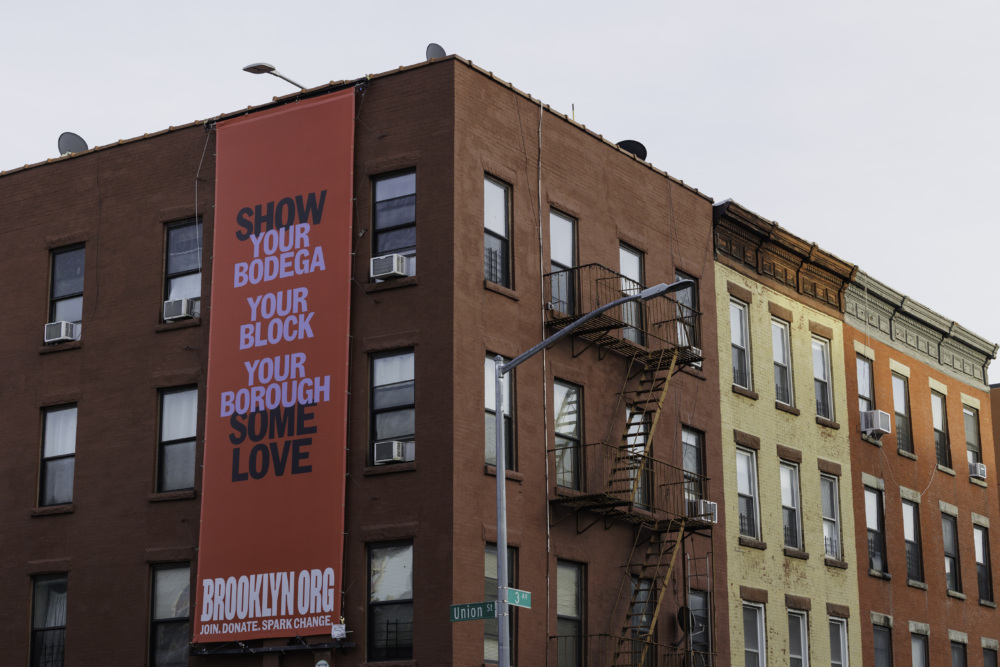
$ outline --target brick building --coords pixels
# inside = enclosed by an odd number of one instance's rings
[[[994,429],[985,372],[998,347],[862,272],[858,272],[846,292],[843,354],[847,363],[848,423],[851,446],[856,541],[859,545],[856,562],[860,586],[862,642],[866,665],[996,665],[1000,637],[991,559],[1000,545],[995,534],[998,521]]]
[[[497,660],[497,622],[450,622],[449,604],[487,600],[496,587],[495,451],[491,449],[490,369],[494,355],[515,356],[598,305],[645,286],[690,277],[697,285],[673,297],[621,307],[517,369],[512,390],[507,483],[511,586],[533,593],[533,606],[512,614],[513,659],[516,664],[709,664],[730,652],[722,487],[718,369],[714,347],[716,294],[710,199],[461,58],[450,57],[358,81],[321,87],[248,110],[1,173],[2,229],[11,252],[2,274],[21,289],[7,291],[2,419],[15,446],[0,466],[0,589],[8,664],[260,665],[475,664]],[[213,241],[231,233],[233,221],[214,218],[218,121],[284,108],[354,86],[355,90],[349,392],[346,451],[344,507],[325,497],[309,508],[309,529],[322,533],[332,512],[344,512],[344,556],[336,590],[348,637],[332,640],[328,628],[244,641],[187,644],[200,609],[195,606],[205,457],[206,386],[213,305]],[[281,547],[281,521],[245,525],[264,548]],[[370,258],[394,254],[398,275],[372,279]]]
[[[862,664],[857,570],[852,561],[855,550],[851,448],[846,427],[847,397],[845,386],[841,305],[844,288],[857,269],[728,199],[714,207],[716,266],[716,313],[719,324],[718,355],[720,362],[722,461],[725,492],[731,646],[731,664]]]

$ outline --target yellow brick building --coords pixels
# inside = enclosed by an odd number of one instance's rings
[[[842,321],[838,304],[855,269],[730,201],[715,206],[716,276],[723,466],[732,664],[784,665],[819,664],[861,665],[861,629],[855,547]]]

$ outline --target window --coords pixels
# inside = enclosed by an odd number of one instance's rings
[[[766,654],[765,629],[764,609],[763,605],[743,602],[743,618],[745,653],[745,667],[764,667],[766,663]]]
[[[415,459],[415,409],[414,354],[413,350],[394,351],[371,356],[371,430],[373,447],[372,458],[374,463],[374,443],[385,441],[399,441],[405,443],[404,460],[411,461]]]
[[[785,546],[794,549],[800,549],[802,545],[801,536],[799,489],[799,470],[797,465],[781,462],[780,467],[781,496]]]
[[[557,564],[557,624],[558,646],[558,667],[582,667],[583,660],[583,565],[576,563],[560,560]]]
[[[199,219],[167,225],[167,244],[165,294],[165,301],[183,299],[201,299],[202,236],[202,223]]]
[[[572,315],[576,310],[576,294],[575,275],[572,270],[576,265],[576,220],[550,209],[550,224],[551,300],[552,308],[559,312]]]
[[[984,667],[997,667],[998,663],[997,658],[997,650],[995,649],[983,647],[983,661]]]
[[[497,600],[498,584],[498,569],[497,548],[496,544],[487,544],[485,548],[485,601],[489,602]],[[484,640],[484,661],[491,663],[499,662],[499,628],[497,618],[485,619]],[[508,546],[507,553],[507,587],[515,587],[516,579],[516,550]],[[509,645],[510,654],[512,658],[516,653],[514,649],[514,621],[515,607],[508,605]]]
[[[856,359],[859,403],[859,410],[863,412],[875,410],[874,390],[872,372],[872,364],[871,360],[864,356],[858,355]]]
[[[976,525],[974,528],[974,536],[979,596],[980,601],[993,601],[990,557],[988,535],[988,529],[984,527]]]
[[[772,319],[772,346],[774,370],[776,401],[788,405],[793,405],[793,397],[789,329],[789,324],[781,320]]]
[[[740,535],[758,539],[760,535],[758,521],[757,488],[757,479],[755,453],[749,450],[737,449],[737,476]]]
[[[63,667],[64,660],[67,602],[67,577],[64,573],[34,577],[33,584],[32,633],[31,642],[31,667]]]
[[[399,254],[406,257],[406,271],[408,275],[416,275],[416,226],[415,207],[416,177],[414,169],[408,171],[376,177],[373,181],[374,210],[373,255],[378,256],[390,254]]]
[[[412,658],[413,634],[413,600],[412,541],[374,544],[369,546],[369,556],[368,661],[386,660],[407,659]]]
[[[922,552],[920,536],[919,513],[919,506],[915,503],[908,500],[902,500],[903,518],[903,527],[907,567],[907,579],[919,582],[924,582],[922,563]]]
[[[52,269],[49,317],[51,322],[64,321],[78,323],[82,321],[85,248],[81,245],[52,251]]]
[[[581,391],[579,386],[556,380],[554,386],[554,397],[557,408],[555,420],[555,433],[556,481],[558,486],[574,489],[580,489],[581,437]]]
[[[677,324],[678,347],[700,347],[700,337],[696,328],[696,317],[699,306],[697,279],[677,270],[674,278],[675,282],[683,280],[690,280],[695,283],[691,286],[678,291],[674,295],[678,307]],[[695,365],[700,367],[700,361]]]
[[[879,625],[873,625],[875,667],[892,667],[892,653],[891,628]]]
[[[652,578],[642,578],[634,576],[631,579],[631,593],[632,603],[629,612],[630,625],[629,636],[631,640],[629,644],[630,656],[629,665],[635,667],[652,667],[655,658],[648,642],[654,641],[651,635],[653,629],[654,611],[656,603],[656,597],[654,593],[654,582]]]
[[[839,618],[830,618],[829,621],[831,667],[847,667],[849,663],[847,640],[847,620]]]
[[[619,254],[620,258],[621,292],[623,297],[637,295],[643,288],[643,256],[641,252],[621,242]],[[627,325],[622,334],[624,339],[640,345],[644,345],[642,306],[641,302],[632,302],[621,305],[621,309],[623,322]]]
[[[814,384],[816,400],[816,407],[817,417],[833,420],[833,409],[831,387],[830,346],[827,340],[814,337],[812,341],[812,345],[814,376]]]
[[[73,494],[77,421],[77,405],[70,405],[46,409],[44,413],[44,427],[39,506],[46,506],[72,503]]]
[[[950,447],[947,430],[947,422],[945,398],[943,395],[936,392],[931,393],[932,412],[935,446],[937,458],[937,463],[945,467],[951,468],[951,462]]]
[[[162,492],[194,488],[196,461],[196,434],[198,401],[197,387],[160,392],[160,437],[157,491]]]
[[[869,562],[869,569],[879,572],[887,572],[886,553],[885,545],[884,514],[882,491],[865,486],[865,504],[868,544]]]
[[[751,390],[750,347],[748,320],[748,306],[740,301],[730,300],[730,319],[732,354],[733,384],[746,389]]]
[[[963,406],[963,411],[966,441],[967,445],[967,455],[968,463],[973,464],[981,462],[980,434],[979,425],[978,410],[967,406]]]
[[[510,186],[486,176],[484,180],[484,223],[485,227],[484,248],[484,271],[486,280],[505,287],[513,287],[510,272]]]
[[[922,634],[911,634],[911,645],[912,667],[929,667],[928,644],[927,636]]]
[[[699,501],[705,497],[704,480],[704,436],[700,431],[684,426],[682,430],[683,462],[685,485],[684,492],[688,516],[700,516]],[[710,520],[712,517],[701,517]]]
[[[788,615],[789,641],[789,667],[808,667],[809,663],[807,613],[789,610]]]
[[[496,386],[495,356],[487,353],[485,361],[485,441],[486,463],[490,465],[496,465]],[[514,454],[513,421],[511,409],[512,386],[515,378],[514,372],[506,373],[503,391],[503,420],[505,456],[505,466],[507,470],[514,470]],[[509,359],[503,358],[503,363],[508,363]]]
[[[712,664],[711,647],[711,636],[709,600],[709,591],[692,589],[689,594],[690,625],[689,634],[692,654],[690,663],[692,667],[708,667]]]
[[[951,657],[952,667],[967,667],[966,652],[966,646],[964,643],[956,642],[951,642]]]
[[[630,407],[628,411],[626,436],[628,479],[629,483],[628,490],[632,502],[638,507],[649,508],[649,492],[653,487],[652,475],[653,471],[650,460],[646,455],[646,448],[652,423],[651,413]]]
[[[188,663],[189,640],[190,582],[190,567],[187,563],[155,566],[153,570],[153,598],[150,658],[150,666],[155,667],[186,667]]]
[[[961,580],[957,533],[957,518],[947,514],[942,514],[942,533],[945,562],[946,585],[949,591],[961,592]]]
[[[906,378],[900,375],[892,374],[892,380],[897,446],[900,450],[913,453],[913,445],[910,422],[908,392],[908,382]]]
[[[824,545],[825,556],[837,560],[841,559],[840,521],[839,512],[839,480],[834,476],[821,475],[821,487]]]

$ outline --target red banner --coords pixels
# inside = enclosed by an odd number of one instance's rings
[[[352,89],[218,123],[217,174],[201,521],[194,642],[209,642],[329,634],[332,624],[339,623],[343,550],[349,333],[354,93]]]

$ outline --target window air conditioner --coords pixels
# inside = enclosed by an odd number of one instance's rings
[[[44,330],[44,342],[47,344],[79,340],[81,332],[81,324],[64,321],[56,321],[58,322],[46,323]]]
[[[970,477],[985,480],[987,477],[987,469],[985,463],[969,463],[969,471]]]
[[[697,510],[698,516],[705,520],[710,519],[713,524],[718,522],[718,506],[716,502],[709,501],[705,499],[699,499],[697,505]]]
[[[370,259],[370,274],[372,279],[383,279],[407,276],[406,265],[406,257],[399,254],[391,254],[372,258]]]
[[[876,410],[864,411],[860,412],[861,422],[861,430],[864,435],[876,438],[880,438],[884,435],[891,433],[891,418],[889,414],[883,411]]]
[[[379,441],[374,443],[373,448],[373,465],[379,465],[397,462],[401,462],[405,460],[405,442],[392,440],[393,441]]]
[[[195,317],[196,299],[181,298],[180,299],[165,301],[163,305],[163,317],[164,321],[168,322],[176,320]]]

